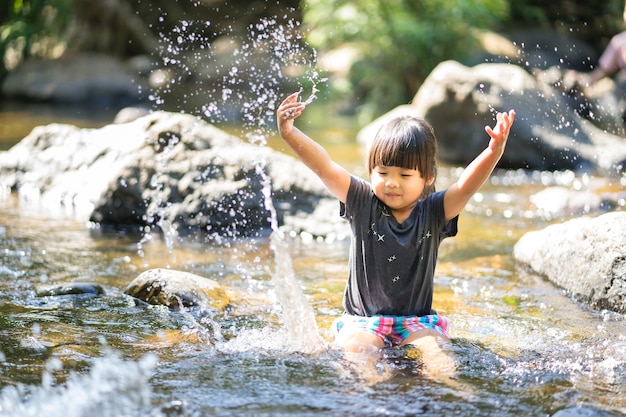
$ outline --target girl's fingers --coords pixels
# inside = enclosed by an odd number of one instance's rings
[[[515,112],[514,110],[510,110],[508,114],[510,119],[510,121],[512,124],[515,118]]]
[[[507,127],[510,128],[511,124],[512,125],[515,118],[515,114],[514,110],[511,110],[507,113],[503,113],[503,120],[507,123]]]
[[[496,124],[496,129],[497,131],[499,126],[499,131],[508,131],[512,125],[515,117],[515,113],[512,109],[507,113],[505,112],[501,113],[497,113],[496,118],[497,123]]]
[[[299,92],[295,92],[288,96],[281,104],[282,105],[289,103],[293,103],[297,102],[297,98],[299,94]]]
[[[287,97],[280,105],[278,109],[278,111],[286,111],[297,107],[301,107],[302,105],[302,107],[301,111],[304,107],[303,103],[297,102],[297,97],[299,94],[299,92],[296,92]]]
[[[295,118],[299,116],[303,111],[305,106],[301,103],[292,103],[279,107],[279,115],[282,114],[285,119]]]
[[[300,115],[296,112],[292,110],[287,110],[282,114],[284,120],[287,120],[296,118],[296,117]]]
[[[512,125],[515,118],[515,114],[514,110],[510,110],[508,113],[502,112],[496,114],[496,124],[493,128],[490,126],[485,126],[485,130],[488,135],[492,138],[497,140],[502,139],[506,140],[507,139]]]

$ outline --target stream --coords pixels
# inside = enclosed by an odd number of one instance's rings
[[[331,342],[330,325],[342,312],[342,295],[348,271],[348,241],[340,239],[317,240],[307,236],[281,236],[277,230],[268,238],[215,242],[184,238],[105,231],[63,209],[35,206],[0,188],[0,417],[44,416],[48,417],[359,416],[626,416],[626,321],[624,315],[592,310],[570,299],[564,291],[516,266],[511,249],[524,233],[567,218],[543,212],[530,204],[530,196],[551,186],[618,192],[626,189],[624,179],[594,177],[592,173],[507,171],[497,170],[460,216],[458,237],[444,240],[439,252],[433,308],[450,319],[451,342],[445,347],[457,366],[455,378],[443,381],[422,374],[419,354],[408,348],[384,349],[378,362],[369,368],[347,360]],[[172,268],[211,278],[235,294],[232,306],[221,313],[202,306],[176,310],[142,303],[124,294],[124,288],[143,271],[154,268]],[[319,100],[300,119],[312,137],[319,140],[335,160],[355,174],[365,176],[363,153],[355,139],[358,129],[353,121],[324,106]],[[79,107],[64,113],[56,106],[30,107],[0,103],[0,151],[11,148],[35,126],[55,122],[73,123],[83,127],[100,127],[113,120],[110,111],[87,115]],[[212,92],[218,98],[209,104],[202,85],[192,86],[196,94],[172,103],[200,100],[200,113],[209,119],[219,116],[220,103],[234,101],[237,96],[229,87],[238,83],[249,53],[270,42],[278,42],[275,70],[278,78],[287,52],[301,41],[276,32],[272,21],[254,27],[257,39],[236,53],[230,71],[224,71],[224,83]],[[251,83],[252,99],[243,98],[245,129],[253,128],[279,100],[273,93],[282,80],[261,75]],[[38,297],[41,286],[82,282],[100,285],[104,293]],[[462,168],[441,165],[436,188],[443,189],[457,180]],[[325,81],[313,72],[302,96],[312,98]],[[178,44],[168,45],[175,57],[187,51],[185,24]],[[275,137],[266,137],[266,146],[287,152],[284,144]],[[166,91],[153,99],[153,104],[167,103]],[[243,138],[240,126],[223,128]]]
[[[450,318],[452,339],[448,348],[458,368],[453,383],[441,382],[421,374],[419,356],[407,348],[385,349],[375,367],[363,372],[331,345],[330,323],[342,312],[341,299],[347,273],[348,240],[321,241],[301,236],[285,236],[279,246],[269,238],[205,244],[179,238],[173,245],[156,235],[138,251],[141,234],[104,232],[64,211],[35,207],[6,192],[0,199],[0,416],[411,416],[535,416],[622,415],[626,414],[626,319],[617,313],[592,311],[570,299],[562,290],[518,267],[512,256],[513,245],[524,233],[564,219],[550,219],[529,204],[529,196],[551,185],[578,187],[599,180],[616,191],[625,188],[619,182],[566,172],[497,171],[460,216],[459,235],[442,243],[436,277],[434,309]],[[144,270],[160,267],[183,270],[216,280],[237,295],[232,307],[223,313],[197,307],[175,311],[141,303],[122,293],[126,285]],[[285,311],[278,299],[276,274],[292,273],[318,327],[308,331],[318,338],[313,349],[304,353],[295,349],[282,324],[298,322],[300,311]],[[355,130],[324,131],[316,130],[333,156],[355,173],[363,175],[362,154],[354,141]],[[36,296],[40,286],[78,281],[101,285],[104,294]],[[443,189],[461,173],[458,166],[441,167],[437,187]],[[269,146],[283,149],[276,137],[268,139]]]

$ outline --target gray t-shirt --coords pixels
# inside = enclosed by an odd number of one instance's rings
[[[362,179],[352,176],[346,203],[341,205],[341,215],[350,222],[352,233],[348,280],[344,295],[344,308],[348,314],[360,316],[385,315],[406,316],[422,316],[432,314],[433,282],[439,246],[443,239],[457,234],[458,216],[448,222],[445,221],[444,204],[444,191],[437,192],[418,202],[410,215],[402,224],[398,223],[389,210],[374,194],[370,184]]]

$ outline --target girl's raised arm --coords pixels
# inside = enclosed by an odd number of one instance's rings
[[[485,129],[491,139],[487,148],[470,163],[465,169],[457,182],[447,189],[444,198],[444,207],[446,220],[450,220],[459,214],[472,196],[488,178],[503,154],[511,127],[515,118],[515,113],[513,109],[508,113],[498,113],[496,117],[497,122],[494,128],[486,126]]]
[[[294,126],[294,119],[300,116],[306,107],[304,103],[298,101],[298,93],[294,93],[285,99],[280,105],[277,110],[277,121],[279,133],[283,139],[294,151],[302,161],[306,165],[320,178],[332,194],[341,201],[345,203],[350,182],[350,173],[344,168],[332,160],[326,150],[316,142]]]

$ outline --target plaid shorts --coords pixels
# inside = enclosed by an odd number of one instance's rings
[[[366,317],[345,314],[334,320],[332,327],[333,332],[336,336],[341,329],[349,327],[351,330],[355,330],[369,332],[374,334],[381,338],[387,346],[399,345],[414,332],[426,329],[434,330],[446,338],[450,338],[448,331],[448,318],[438,315],[414,316],[388,316],[378,315]]]

